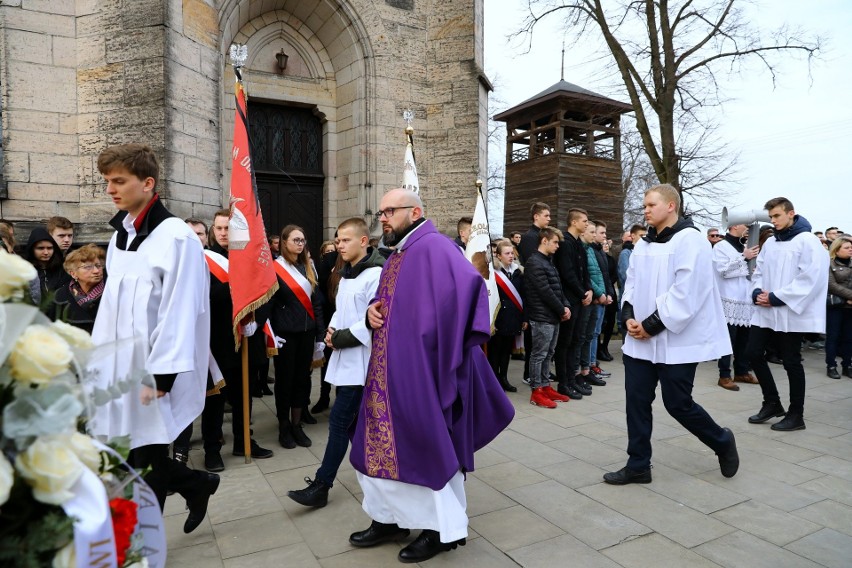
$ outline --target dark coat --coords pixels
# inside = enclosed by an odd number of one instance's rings
[[[538,248],[541,239],[540,234],[541,229],[534,225],[531,225],[530,229],[522,235],[520,243],[516,247],[520,256],[520,260],[521,264],[525,265],[527,261]]]
[[[57,244],[45,228],[37,227],[31,233],[22,256],[36,268],[38,275],[38,283],[33,282],[30,287],[33,300],[38,304],[43,304],[44,300],[61,288],[66,286],[72,281],[70,276],[63,268],[64,258]],[[53,246],[53,254],[44,267],[35,259],[34,250],[36,244],[43,241],[49,241]],[[44,305],[44,310],[49,310],[53,307],[51,303]]]
[[[311,295],[311,300],[315,318],[311,318],[297,297],[282,279],[278,277],[279,290],[273,295],[271,322],[275,333],[280,336],[285,334],[302,333],[309,331],[315,332],[317,342],[324,341],[326,327],[324,321],[321,295],[318,288],[314,289]],[[296,265],[298,270],[305,276],[306,267],[302,265]],[[310,267],[306,269],[314,269]]]
[[[94,299],[81,306],[76,301],[70,288],[71,282],[57,290],[53,300],[53,311],[49,314],[52,319],[64,322],[84,330],[91,334],[94,324],[101,297]]]
[[[563,294],[558,272],[548,257],[537,250],[532,253],[525,266],[525,309],[527,320],[531,321],[555,324],[559,323],[565,307],[570,307],[570,303]]]
[[[593,242],[590,246],[594,252],[596,258],[602,274],[607,295],[615,299],[615,291],[611,274],[609,263],[607,259],[607,255],[603,252],[602,245]]]
[[[516,335],[522,331],[522,324],[526,321],[525,310],[519,310],[514,303],[503,290],[498,286],[500,301],[500,309],[495,320],[495,334],[503,336],[512,336]],[[502,269],[498,269],[508,278],[518,291],[522,298],[524,297],[524,277],[522,272],[518,269],[510,274]]]
[[[564,234],[564,239],[554,257],[554,263],[560,276],[564,294],[574,305],[580,304],[587,291],[592,289],[588,268],[587,254],[580,239],[573,237],[567,230]]]

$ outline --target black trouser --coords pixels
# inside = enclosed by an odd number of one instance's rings
[[[524,353],[524,378],[529,378],[529,360],[532,349],[532,339],[531,330],[529,326],[523,331]]]
[[[507,374],[514,341],[514,336],[499,335],[494,334],[488,342],[487,351],[487,357],[493,371],[501,383],[507,381]]]
[[[328,363],[334,350],[327,346],[324,351],[325,363],[321,369],[321,375],[320,396],[319,400],[325,400],[327,404],[330,398],[331,384],[326,382],[325,379],[328,367]]]
[[[233,448],[237,450],[244,449],[243,428],[244,421],[243,408],[242,375],[241,368],[235,368],[230,370],[226,373],[223,368],[223,372],[226,376],[226,385],[223,392],[232,408],[232,424]],[[251,395],[248,397],[249,403],[249,420],[250,420],[253,401]],[[250,393],[252,387],[250,381],[249,388]],[[251,382],[251,374],[249,379]]]
[[[286,342],[275,357],[275,402],[279,425],[286,424],[290,416],[290,408],[300,409],[306,406],[310,391],[310,376],[316,335],[314,331],[296,333],[286,333],[282,335]]]
[[[605,307],[603,324],[602,325],[602,337],[601,344],[604,349],[608,350],[608,345],[614,332],[618,310],[618,302],[615,298],[613,302]]]
[[[210,452],[219,452],[221,448],[221,442],[223,435],[222,427],[223,425],[225,397],[221,394],[215,394],[206,397],[201,417],[201,425],[203,445],[205,453]],[[191,422],[187,427],[173,442],[174,451],[188,455],[193,428],[193,424]]]
[[[789,413],[796,415],[803,415],[806,383],[804,369],[802,363],[801,352],[802,334],[795,332],[779,332],[763,327],[751,326],[749,333],[749,338],[746,355],[760,384],[763,395],[764,402],[780,402],[780,397],[771,370],[762,355],[771,339],[777,348],[777,354],[781,359],[789,381],[790,400]]]
[[[567,370],[568,368],[568,380],[571,380],[575,374],[579,372],[582,358],[581,353],[582,347],[585,341],[585,331],[591,316],[593,305],[583,306],[579,304],[576,309],[572,311],[572,320],[574,320],[574,325],[571,336],[568,351]]]
[[[144,479],[157,497],[162,512],[167,494],[170,490],[178,493],[186,499],[191,498],[201,485],[205,475],[203,472],[191,469],[184,464],[170,458],[168,453],[169,449],[169,444],[155,444],[138,447],[130,451],[128,458],[128,464],[138,471],[150,466],[150,470]]]
[[[733,370],[735,376],[747,375],[749,371],[749,359],[747,354],[749,331],[749,326],[736,326],[729,324],[727,325],[733,353],[729,355],[722,356],[718,361],[719,378],[731,378],[731,360],[733,357]]]
[[[727,450],[731,441],[730,437],[691,396],[697,363],[673,364],[657,364],[623,355],[625,370],[626,409],[628,433],[628,468],[645,472],[650,466],[652,452],[651,437],[653,424],[652,409],[657,383],[659,382],[665,408],[680,424],[718,455]]]
[[[572,315],[570,319],[559,323],[559,332],[554,357],[557,381],[562,384],[573,379],[575,372],[570,366],[570,354],[571,342],[574,332],[577,315],[577,308],[571,308]]]

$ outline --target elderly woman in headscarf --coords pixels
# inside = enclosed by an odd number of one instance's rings
[[[54,300],[54,318],[85,330],[91,333],[105,284],[104,268],[105,264],[105,252],[103,248],[93,244],[88,244],[68,254],[64,263],[64,268],[72,278],[70,283],[57,290]]]

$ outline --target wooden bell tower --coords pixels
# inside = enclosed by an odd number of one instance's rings
[[[524,231],[531,225],[530,206],[539,200],[551,206],[551,225],[565,231],[568,208],[576,207],[587,209],[590,219],[607,223],[609,238],[617,241],[623,222],[623,202],[620,142],[620,115],[632,111],[631,105],[610,99],[562,80],[526,101],[495,116],[495,120],[506,122],[507,131],[504,223],[504,234],[517,230]]]

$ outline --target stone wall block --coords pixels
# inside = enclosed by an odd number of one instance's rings
[[[72,135],[65,135],[61,134],[10,130],[8,133],[9,139],[7,151],[30,152],[48,152],[60,155],[77,155],[77,137]]]
[[[161,156],[165,145],[165,131],[163,127],[148,126],[126,131],[113,133],[111,132],[107,133],[107,142],[108,146],[138,142],[137,143],[149,144],[158,156]]]
[[[123,94],[121,88],[115,88],[115,85],[123,85],[124,77],[124,63],[116,63],[99,67],[77,70],[77,90],[79,98],[79,112],[86,113],[118,108],[123,104]]]
[[[106,58],[108,63],[112,63],[162,57],[165,51],[165,31],[162,25],[153,27],[126,31],[112,36],[107,34],[106,43]]]
[[[53,65],[60,67],[76,68],[77,63],[76,46],[76,39],[56,36],[54,35],[52,45],[53,60]]]
[[[125,30],[161,25],[165,22],[165,8],[163,0],[123,0],[120,11],[120,21],[122,26]]]
[[[37,132],[44,132],[55,133],[59,132],[59,125],[60,115],[52,112],[40,111],[14,110],[16,111],[7,113],[7,128],[10,130],[23,130]]]
[[[183,33],[189,38],[194,40],[207,47],[215,49],[218,45],[219,33],[218,13],[216,8],[208,4],[203,0],[183,0],[183,8],[182,12],[183,22]]]
[[[187,68],[181,65],[173,64],[169,66],[168,83],[168,100],[170,105],[181,110],[191,111],[203,115],[217,116],[218,100],[217,85],[205,78],[196,71]]]
[[[175,152],[185,155],[193,156],[197,156],[197,139],[193,136],[188,135],[182,132],[176,131],[172,131],[170,134],[169,150]]]
[[[3,176],[6,182],[10,182],[14,181],[19,182],[25,182],[29,181],[29,153],[25,152],[4,152]]]
[[[84,69],[95,67],[101,67],[106,65],[106,38],[102,36],[87,36],[76,38],[77,48],[76,52],[77,58],[77,68]]]
[[[7,84],[8,90],[7,109],[21,109],[68,113],[76,111],[75,74],[73,69],[58,68],[53,66],[15,61],[9,60],[7,64]],[[45,96],[45,88],[50,88],[51,97]]]
[[[223,191],[219,189],[203,188],[202,191],[202,202],[203,204],[215,207],[217,210],[222,208],[224,203],[223,195]],[[212,219],[212,213],[207,218]]]
[[[79,160],[77,156],[61,156],[53,154],[48,154],[30,153],[30,182],[42,184],[57,184],[61,185],[70,184],[77,184],[79,181]]]
[[[9,213],[9,209],[14,211],[17,206],[29,211],[33,204],[39,204],[43,209],[50,208],[45,202],[65,202],[67,206],[72,202],[77,202],[79,198],[79,191],[75,179],[73,185],[63,185],[13,182],[8,183],[9,200],[3,202],[4,216],[9,215],[10,218],[45,218],[54,214],[47,215],[43,213],[34,217],[30,214],[22,217]],[[69,216],[77,216],[75,211]],[[66,210],[71,211],[70,205]]]
[[[69,16],[76,16],[76,11],[75,0],[23,0],[22,5],[22,9],[43,12],[54,14],[59,14]]]
[[[148,105],[160,103],[165,99],[165,85],[164,58],[154,58],[146,60],[130,62],[125,65],[124,86],[124,102],[126,106]]]
[[[165,153],[164,166],[164,179],[181,183],[185,182],[184,161],[184,155],[176,152],[167,152]]]
[[[201,49],[198,43],[187,38],[174,30],[169,30],[166,36],[166,50],[167,58],[180,64],[190,69],[197,70],[200,68],[200,53]]]
[[[28,31],[49,36],[54,35],[69,37],[75,37],[75,18],[71,16],[19,9],[15,10],[10,9],[4,11],[4,27],[8,30],[17,30]]]
[[[14,60],[42,64],[49,63],[52,59],[52,36],[42,33],[38,33],[13,29],[8,29],[6,32],[5,44],[7,49],[5,56],[8,60]]]
[[[108,146],[108,138],[107,134],[103,133],[101,134],[81,134],[79,137],[79,150],[82,155],[97,155]]]
[[[164,187],[166,188],[166,195],[170,203],[176,200],[190,202],[202,202],[202,191],[200,187],[194,185],[176,182],[171,180],[169,180],[164,183]]]
[[[108,6],[102,5],[97,12],[89,15],[84,15],[76,18],[76,29],[78,38],[88,36],[101,36],[121,33],[121,15],[117,7],[119,3],[117,0],[109,2],[117,6],[112,8]]]
[[[98,119],[98,124],[100,131],[108,133],[119,131],[142,129],[152,126],[156,126],[163,127],[165,122],[165,110],[160,105],[153,105],[149,106],[126,107],[117,110],[100,113]]]
[[[197,116],[193,114],[185,113],[183,116],[183,132],[192,136],[214,140],[218,140],[219,136],[219,129],[215,120],[211,118]],[[218,118],[218,112],[214,109],[210,109],[210,112]]]
[[[187,183],[206,188],[219,188],[220,182],[219,166],[218,162],[186,155],[185,160],[185,178]]]

